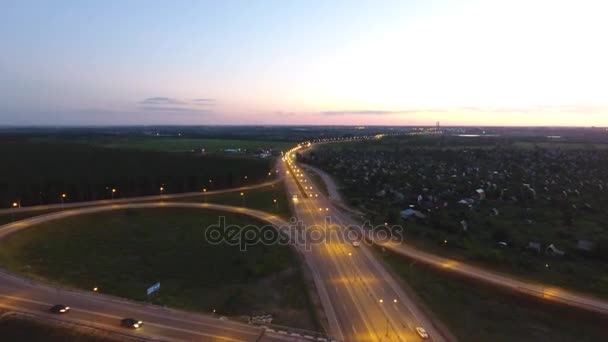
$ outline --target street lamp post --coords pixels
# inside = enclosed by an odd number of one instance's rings
[[[60,197],[61,202],[61,206],[63,210],[64,205],[64,201],[67,196],[65,193],[62,193]]]
[[[115,192],[116,194],[116,189],[114,188],[112,188],[111,191],[111,198],[113,201],[114,197]]]
[[[277,199],[273,199],[273,203],[275,204],[275,209],[278,213],[278,203]]]
[[[204,188],[203,187],[204,199],[205,204],[207,201],[207,197],[206,192],[207,194],[207,190],[208,189]]]
[[[15,221],[14,220],[15,209],[20,207],[20,201],[16,201],[18,202],[13,202],[11,208],[11,221]]]
[[[244,192],[241,192],[240,194],[242,202],[242,206],[245,206],[245,198],[244,194],[245,196]]]
[[[159,189],[159,196],[162,202],[162,197],[164,189],[164,188],[162,185]]]

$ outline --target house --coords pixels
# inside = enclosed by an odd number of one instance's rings
[[[412,209],[411,207],[400,212],[400,216],[404,219],[406,220],[412,217],[414,217],[422,219],[426,218],[426,215],[421,212],[417,210]]]
[[[474,200],[469,198],[465,199],[461,199],[460,201],[458,201],[459,204],[468,205],[472,205],[474,202]]]
[[[535,251],[536,252],[540,254],[541,250],[541,244],[538,242],[529,242],[527,246],[526,245],[526,249]]]
[[[563,251],[558,249],[554,244],[551,244],[546,248],[545,253],[546,253],[550,255],[558,256],[562,256],[566,253]]]
[[[468,224],[466,220],[462,220],[461,222],[460,220],[461,227],[462,225],[462,230],[466,232],[468,229]]]
[[[580,251],[586,252],[590,252],[594,249],[595,245],[595,243],[591,241],[587,240],[578,240],[577,242],[576,249]]]

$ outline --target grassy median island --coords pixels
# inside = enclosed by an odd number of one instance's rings
[[[317,323],[297,257],[291,247],[276,245],[268,246],[260,244],[250,246],[242,253],[238,246],[218,245],[205,242],[204,235],[205,228],[218,222],[218,216],[226,216],[226,224],[242,226],[259,223],[251,218],[212,211],[175,208],[124,210],[74,217],[47,223],[15,233],[0,243],[0,262],[2,267],[37,278],[87,290],[98,287],[100,292],[137,300],[186,309],[230,315],[271,314],[275,317],[274,323],[316,329]],[[161,289],[150,297],[146,296],[146,288],[160,281]]]
[[[541,301],[498,289],[427,266],[389,252],[377,252],[398,276],[406,282],[413,291],[426,305],[430,310],[459,340],[468,342],[505,341],[608,341],[608,332],[606,328],[608,317]]]
[[[288,196],[283,182],[278,183],[255,189],[243,191],[235,191],[211,195],[205,195],[193,197],[181,198],[168,201],[175,202],[195,202],[219,204],[250,208],[267,212],[281,217],[287,220],[292,217],[291,210]]]

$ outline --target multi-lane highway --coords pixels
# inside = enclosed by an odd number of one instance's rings
[[[335,319],[330,319],[329,332],[345,341],[410,341],[419,339],[415,329],[422,326],[434,341],[441,341],[449,339],[446,333],[441,331],[436,321],[429,318],[427,314],[416,304],[416,300],[406,293],[398,282],[375,257],[372,250],[363,244],[355,247],[349,239],[342,239],[347,224],[329,200],[316,189],[293,160],[291,153],[287,153],[285,159],[283,172],[291,176],[285,178],[288,190],[294,197],[294,207],[296,216],[307,230],[323,233],[326,239],[323,243],[316,243],[311,246],[309,252],[330,296],[330,303],[323,303],[330,306],[325,311],[334,313]]]

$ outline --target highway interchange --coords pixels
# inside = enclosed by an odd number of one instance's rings
[[[306,249],[302,246],[297,246],[313,276],[314,284],[327,318],[326,330],[333,339],[344,341],[407,341],[419,339],[415,331],[415,327],[424,327],[433,341],[453,340],[452,336],[425,311],[418,306],[416,301],[375,257],[373,249],[363,243],[355,247],[351,241],[333,239]],[[209,314],[195,314],[126,300],[92,292],[64,289],[24,279],[12,274],[0,273],[0,307],[49,318],[48,308],[54,304],[65,303],[73,307],[73,311],[59,319],[123,334],[130,334],[144,339],[174,341],[258,341],[305,340],[303,333],[298,336],[222,319]],[[334,196],[327,197],[315,188],[307,173],[293,160],[292,153],[308,147],[295,147],[278,163],[279,179],[263,184],[206,193],[210,195],[223,192],[250,190],[284,180],[290,197],[297,195],[293,207],[295,216],[302,222],[307,232],[320,229],[326,235],[345,231],[345,227],[360,224],[337,205]],[[275,215],[247,208],[204,203],[166,202],[170,199],[201,195],[196,193],[163,195],[142,197],[0,210],[0,214],[12,211],[64,210],[16,222],[0,227],[0,239],[16,231],[34,226],[46,221],[110,210],[137,208],[185,207],[218,210],[248,215],[271,223],[277,227],[285,227],[289,224]],[[588,296],[515,278],[426,253],[404,244],[386,242],[381,245],[413,259],[493,285],[592,311],[608,313],[608,302]],[[146,321],[145,327],[134,332],[126,331],[117,324],[120,318],[133,316]],[[335,189],[334,184],[328,184],[328,189]],[[324,181],[331,182],[325,174]]]

